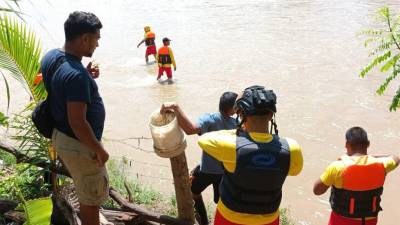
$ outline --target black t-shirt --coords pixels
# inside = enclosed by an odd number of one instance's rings
[[[60,131],[71,137],[76,138],[68,122],[67,111],[67,102],[85,102],[87,105],[87,109],[86,118],[92,129],[96,137],[99,141],[101,140],[104,126],[105,116],[105,108],[101,97],[98,91],[98,87],[95,81],[90,75],[86,69],[82,64],[79,58],[64,52],[59,49],[53,49],[46,54],[42,59],[41,68],[45,85],[47,90],[51,89],[50,104],[52,115],[55,121],[55,127]]]

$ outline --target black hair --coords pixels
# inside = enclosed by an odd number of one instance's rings
[[[226,113],[231,109],[234,107],[235,102],[238,95],[239,94],[237,94],[233,92],[225,92],[221,95],[219,103],[219,109],[220,113]]]
[[[101,29],[102,28],[102,24],[97,16],[92,13],[88,12],[77,11],[70,13],[68,18],[65,22],[64,25],[65,37],[66,41],[70,41],[86,33],[96,33],[96,31]]]
[[[370,143],[368,139],[367,133],[363,128],[359,127],[353,127],[347,130],[345,135],[347,143],[349,143],[351,147],[355,150],[366,150],[369,146]]]

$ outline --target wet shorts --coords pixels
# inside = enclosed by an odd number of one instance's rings
[[[147,46],[146,51],[146,56],[153,54],[157,54],[156,46],[154,45],[150,45],[152,46]]]
[[[97,165],[96,154],[86,146],[79,141],[64,134],[56,129],[54,129],[52,137],[52,143],[56,150],[58,155],[62,162],[66,167],[72,177],[77,195],[80,203],[84,205],[93,206],[99,206],[108,198],[109,188],[108,177],[106,167],[100,167]]]
[[[333,212],[331,212],[330,219],[328,225],[360,225],[362,224],[361,219],[355,219],[344,217]],[[377,218],[373,218],[371,219],[366,219],[365,221],[365,225],[376,225],[377,223]]]
[[[173,78],[172,77],[172,71],[171,67],[159,67],[159,72],[158,77],[161,77],[163,75],[164,71],[166,72],[168,80],[169,79]]]
[[[196,195],[200,195],[208,186],[212,184],[213,185],[214,197],[214,202],[218,204],[219,196],[219,185],[221,181],[222,177],[222,175],[216,174],[212,174],[204,173],[200,171],[200,166],[198,165],[192,170],[190,174],[191,176],[191,189],[192,193]]]
[[[216,211],[216,212],[214,220],[214,225],[241,225],[243,224],[238,224],[230,221],[223,217],[221,213],[217,210]],[[279,217],[274,221],[270,223],[266,224],[263,225],[279,225]]]

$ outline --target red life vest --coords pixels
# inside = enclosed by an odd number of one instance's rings
[[[146,46],[156,45],[155,44],[155,33],[154,33],[151,31],[147,32],[146,35],[145,42]]]
[[[168,46],[165,46],[161,47],[158,51],[158,63],[161,63],[162,65],[167,64],[171,64],[172,62],[172,60],[169,53],[169,48]]]
[[[330,203],[333,211],[336,213],[345,217],[354,218],[362,218],[363,220],[367,217],[376,217],[382,209],[380,204],[386,172],[383,163],[378,162],[365,165],[356,165],[350,157],[343,157],[342,159],[346,166],[346,167],[342,175],[343,183],[343,188],[341,189],[334,187],[331,190]]]

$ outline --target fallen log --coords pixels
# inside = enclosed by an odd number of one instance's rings
[[[8,200],[0,200],[0,214],[3,214],[8,211],[15,209],[17,207],[18,203],[14,201]]]
[[[8,219],[15,222],[19,224],[23,224],[26,220],[25,214],[23,212],[15,211],[9,211],[5,213],[4,214],[4,218]]]
[[[34,160],[26,155],[20,152],[14,147],[4,143],[0,141],[0,149],[11,154],[15,156],[17,164],[18,163],[26,163],[37,166],[38,167],[45,168],[49,168],[50,164],[49,162],[45,161],[40,161]],[[71,177],[69,173],[65,167],[61,164],[57,164],[54,168],[50,168],[51,172],[66,176]]]
[[[66,224],[67,221],[69,225],[80,225],[81,223],[79,218],[76,212],[65,197],[66,196],[57,195],[53,195],[52,197],[53,207],[53,211],[51,220],[53,224]]]
[[[137,213],[136,214],[145,220],[151,221],[163,224],[170,225],[192,225],[194,224],[183,220],[182,220],[165,215],[158,214],[141,208],[137,205],[129,202],[120,195],[117,191],[112,188],[110,188],[110,197],[118,203],[124,211]]]

